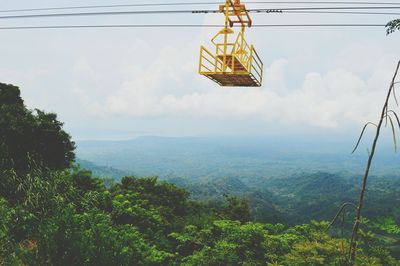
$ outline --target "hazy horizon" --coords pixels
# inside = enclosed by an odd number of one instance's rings
[[[351,154],[356,140],[337,138],[316,138],[311,136],[300,140],[295,138],[282,136],[273,138],[269,137],[248,137],[243,136],[217,137],[166,137],[148,136],[122,141],[77,141],[77,159],[93,163],[101,167],[109,167],[140,176],[151,176],[193,178],[239,176],[250,178],[273,176],[287,176],[295,173],[324,171],[334,173],[355,173],[361,176],[367,160],[367,149],[369,145],[369,137],[367,134],[356,153]],[[381,141],[378,147],[371,174],[388,175],[395,175],[400,169],[400,155],[394,152],[394,147],[389,138]]]

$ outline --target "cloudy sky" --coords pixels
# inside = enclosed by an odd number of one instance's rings
[[[300,28],[252,28],[247,33],[247,40],[253,44],[263,60],[265,68],[264,83],[261,88],[221,88],[197,74],[197,68],[200,45],[210,46],[210,39],[217,29],[207,28],[175,29],[94,29],[0,30],[0,81],[20,86],[24,98],[29,108],[38,108],[57,113],[67,129],[76,140],[91,139],[126,139],[142,135],[183,136],[214,135],[258,135],[331,133],[336,134],[354,134],[367,120],[376,120],[396,64],[400,57],[400,32],[386,37],[384,28]],[[98,24],[218,24],[224,22],[221,15],[194,14],[190,15],[161,15],[109,16],[33,19],[0,19],[0,26]],[[267,14],[254,14],[253,19],[255,24],[304,23],[373,23],[384,24],[394,16],[341,15]],[[35,1],[22,0],[1,2],[0,10],[37,7],[109,4],[109,1]],[[140,3],[145,1],[120,1],[111,2],[115,4]],[[212,6],[192,7],[192,9],[216,8]],[[0,13],[1,17],[15,13]],[[248,7],[260,7],[254,4]],[[278,5],[269,5],[272,9]]]

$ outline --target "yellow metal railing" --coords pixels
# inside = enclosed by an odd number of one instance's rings
[[[214,73],[212,74],[224,72],[223,71],[223,62],[220,60],[209,51],[203,46],[201,46],[200,56],[199,69],[199,73],[201,74],[210,73],[208,74]]]
[[[201,47],[200,60],[200,69],[205,69],[209,72],[217,72],[238,73],[235,69],[235,62],[239,61],[241,65],[245,68],[248,73],[251,69],[250,60],[251,48],[245,40],[243,34],[244,33],[239,33],[234,43],[217,43],[213,42],[215,46],[215,55],[210,52],[203,46]],[[229,57],[227,56],[232,56],[231,64],[227,66],[227,62],[224,62],[224,58]],[[213,65],[207,65],[209,64],[215,64]],[[226,54],[225,51],[225,46],[226,48]]]
[[[221,55],[219,56],[224,55],[224,44],[222,43],[217,43],[219,44],[215,44],[216,48],[216,53],[217,57],[219,55]],[[234,47],[235,44],[233,43],[227,43],[227,53],[225,54],[232,54]]]
[[[251,47],[251,51],[249,65],[251,67],[249,72],[253,75],[255,79],[260,85],[262,84],[263,74],[263,64],[259,56],[252,45]]]
[[[245,73],[251,73],[257,82],[261,84],[263,75],[263,64],[259,56],[255,50],[253,46],[248,45],[248,44],[244,39],[242,34],[239,34],[237,39],[234,44],[229,44],[229,47],[232,47],[228,56],[233,56],[231,57],[236,59],[234,60],[232,58],[230,66],[224,70],[224,62],[217,56],[223,56],[222,49],[223,44],[216,44],[216,50],[217,54],[215,55],[208,50],[203,46],[201,46],[199,65],[199,74],[215,74],[219,73],[234,74],[243,74],[243,71],[234,70],[234,64],[237,59],[246,69]]]
[[[244,36],[243,32],[240,32],[237,37],[236,42],[235,42],[232,54],[236,60],[238,60],[246,69],[249,72],[251,68],[250,61],[251,48],[248,44],[244,38]]]

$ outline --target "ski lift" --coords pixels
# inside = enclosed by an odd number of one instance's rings
[[[244,35],[246,27],[252,27],[252,21],[244,4],[240,4],[240,0],[226,0],[225,6],[220,4],[219,11],[225,14],[225,26],[213,37],[211,41],[215,47],[215,53],[212,53],[202,45],[200,51],[199,70],[199,74],[207,77],[221,86],[242,87],[260,87],[262,83],[263,69],[263,64],[254,47],[246,42]],[[238,23],[241,27],[241,31],[236,36],[232,28]]]

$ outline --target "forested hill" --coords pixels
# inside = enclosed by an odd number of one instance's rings
[[[352,202],[358,197],[360,183],[360,178],[355,176],[351,177],[345,177],[324,172],[309,174],[303,173],[283,178],[272,178],[259,180],[255,182],[238,178],[223,178],[195,183],[182,179],[171,179],[170,181],[188,189],[194,199],[203,200],[223,200],[223,195],[232,195],[247,198],[254,218],[258,221],[267,222],[283,222],[291,224],[297,224],[315,219],[320,220],[330,220],[343,202]],[[400,223],[400,196],[400,177],[380,177],[372,176],[370,182],[365,213],[371,219],[388,216],[396,218]],[[273,220],[272,213],[277,220]]]
[[[266,210],[265,222],[255,221],[247,198],[226,194],[217,201],[194,200],[186,189],[155,178],[124,177],[118,182],[93,176],[90,171],[77,167],[75,163],[75,144],[55,114],[37,110],[33,111],[26,108],[17,87],[0,83],[0,265],[182,265],[348,265],[347,254],[349,243],[346,231],[342,236],[340,228],[336,225],[328,230],[328,222],[315,221],[294,225],[273,222],[286,217],[275,216],[274,211],[279,211],[279,200],[296,203],[297,194],[313,202],[313,198],[307,198],[307,191],[315,190],[322,195],[326,193],[321,176],[309,176],[288,187],[286,193],[289,199],[276,198],[278,189],[290,179],[279,179],[269,184],[271,196],[264,199],[271,202],[271,214]],[[392,256],[397,254],[392,245],[400,231],[393,217],[384,217],[380,220],[369,222],[364,218],[355,265],[399,265],[399,261]],[[219,183],[220,187],[226,185],[231,189],[246,189],[246,184],[242,180],[234,179]],[[339,182],[334,191],[340,191],[342,186]],[[313,212],[317,210],[317,205],[306,211]],[[312,187],[307,179],[317,181]],[[332,177],[328,177],[334,183],[338,181]],[[327,209],[331,206],[318,206]]]
[[[224,195],[231,195],[247,199],[252,216],[257,222],[280,222],[294,224],[308,222],[314,219],[319,220],[330,220],[343,202],[352,202],[358,197],[361,179],[359,175],[343,175],[324,172],[300,173],[281,177],[255,178],[233,177],[212,178],[206,177],[197,181],[187,178],[165,177],[166,180],[188,190],[193,200],[223,202],[225,198]],[[400,223],[400,198],[396,195],[400,195],[400,176],[371,176],[365,213],[372,221],[384,217],[391,217]],[[111,176],[123,177],[117,169],[99,167],[91,163],[85,162],[81,165],[100,174],[106,174],[110,172]]]

